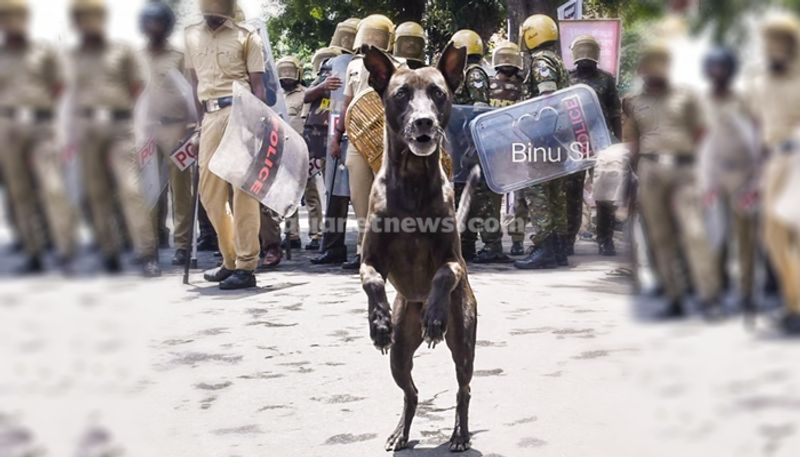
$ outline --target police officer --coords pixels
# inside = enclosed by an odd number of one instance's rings
[[[302,78],[302,66],[299,60],[293,56],[281,58],[277,63],[277,67],[280,83],[286,95],[286,102],[291,126],[300,134],[304,134],[305,115],[304,110],[305,104],[304,100],[306,88],[300,83]],[[304,199],[308,214],[310,244],[305,247],[309,250],[318,250],[322,232],[322,223],[323,217],[320,196],[316,183],[321,168],[310,169],[309,178],[306,184]],[[292,249],[300,249],[299,215],[296,211],[286,222],[286,241]]]
[[[479,231],[485,247],[481,252],[481,261],[485,263],[497,261],[507,261],[502,251],[500,224],[499,219],[491,220],[497,202],[497,195],[490,191],[483,176],[474,191],[472,203],[469,210],[467,226],[461,237],[462,253],[466,261],[475,261],[477,256],[476,247]],[[467,62],[464,81],[454,94],[454,102],[463,105],[488,106],[490,102],[489,88],[490,82],[488,75],[481,65],[485,50],[483,42],[479,35],[471,30],[458,30],[449,41],[457,47],[465,48],[467,53]],[[461,165],[468,170],[478,164],[478,157],[464,157]],[[465,183],[455,183],[456,201],[460,202]]]
[[[710,138],[700,158],[700,173],[701,189],[706,196],[705,201],[717,201],[732,233],[724,233],[719,246],[714,250],[719,268],[720,280],[723,289],[729,285],[727,270],[729,248],[735,245],[738,259],[738,286],[744,310],[752,308],[757,232],[755,198],[758,166],[756,145],[748,135],[755,133],[750,125],[745,101],[732,87],[737,72],[738,62],[734,51],[724,47],[716,47],[707,54],[704,61],[704,72],[711,85],[711,91],[705,98],[705,114]],[[749,126],[752,132],[741,132]]]
[[[359,23],[354,45],[357,54],[348,66],[344,92],[346,105],[348,110],[357,96],[370,89],[369,82],[369,73],[363,62],[363,51],[368,46],[373,46],[387,53],[391,53],[395,31],[395,27],[392,21],[384,15],[374,14],[365,18]],[[363,238],[364,229],[363,224],[367,217],[370,193],[374,177],[374,173],[365,157],[351,145],[347,153],[346,162],[350,187],[350,198],[359,223],[359,232],[356,258],[342,266],[346,270],[357,270],[361,263],[361,242]],[[335,158],[340,156],[344,125],[338,127],[333,139],[331,155]]]
[[[565,182],[569,177],[554,180],[522,190],[519,194],[526,204],[534,231],[531,237],[533,248],[527,258],[515,262],[516,267],[522,269],[550,269],[568,265],[567,256],[568,225],[567,227]],[[568,74],[556,48],[559,36],[556,22],[547,15],[533,15],[526,19],[521,29],[521,48],[531,55],[530,71],[526,78],[526,98],[534,98],[569,86]]]
[[[621,138],[621,104],[614,76],[598,67],[601,48],[596,39],[590,35],[583,35],[576,38],[571,45],[571,52],[577,67],[569,72],[570,84],[584,84],[589,86],[595,91],[601,104],[606,122],[612,134],[617,138]],[[613,201],[597,201],[597,239],[599,254],[607,256],[617,255],[613,238],[616,208]],[[568,179],[568,185],[577,187],[568,191],[567,212],[568,218],[569,236],[567,240],[568,248],[574,243],[581,225],[582,211],[582,194],[585,176],[585,172],[574,174],[574,178]],[[581,194],[581,198],[574,197]]]
[[[331,92],[340,89],[345,82],[339,75],[333,74],[330,59],[343,53],[352,54],[357,30],[360,19],[351,18],[337,25],[337,32],[333,36],[329,47],[321,49],[314,56],[315,67],[318,68],[317,79],[311,88],[306,91],[306,101],[309,105],[309,112],[306,122],[305,137],[309,146],[310,155],[321,161],[324,169],[335,164],[325,163],[328,150],[329,121],[331,110]],[[329,193],[326,200],[325,222],[321,248],[322,254],[310,260],[314,264],[343,264],[347,259],[347,249],[345,243],[347,218],[350,200],[348,196],[336,196]]]
[[[221,266],[204,274],[205,280],[220,283],[220,288],[226,290],[256,287],[255,271],[259,261],[259,237],[260,213],[258,200],[239,189],[232,189],[231,215],[228,206],[231,195],[231,186],[208,170],[208,165],[223,136],[231,111],[233,83],[238,82],[249,86],[255,95],[263,100],[267,96],[262,78],[265,68],[262,40],[255,30],[233,20],[236,5],[234,0],[203,0],[200,7],[205,20],[186,29],[186,67],[191,72],[198,99],[204,111],[200,133],[199,163],[200,167],[200,196],[218,236],[223,262]]]
[[[768,149],[768,157],[762,177],[761,190],[763,197],[763,233],[765,246],[779,283],[785,310],[779,322],[781,328],[791,334],[800,334],[800,243],[800,233],[786,221],[775,216],[775,206],[784,193],[797,161],[798,148],[792,134],[800,123],[800,73],[797,66],[800,61],[800,24],[795,16],[787,14],[775,14],[766,20],[763,30],[767,68],[763,70],[748,92],[748,104],[762,132],[762,139]]]
[[[704,129],[699,101],[691,92],[671,85],[669,80],[670,52],[662,43],[646,43],[642,50],[637,71],[644,81],[643,87],[623,100],[623,141],[630,144],[633,163],[638,164],[639,186],[639,205],[653,253],[654,270],[665,292],[669,304],[662,314],[665,318],[682,316],[684,312],[683,303],[688,287],[684,277],[683,258],[687,262],[695,288],[705,310],[715,306],[719,293],[719,280],[712,257],[701,212],[698,191],[695,181],[695,158],[697,143]]]
[[[170,159],[170,154],[177,148],[193,127],[189,107],[190,100],[184,98],[175,82],[170,79],[170,71],[180,75],[185,67],[183,53],[179,51],[169,44],[169,38],[174,28],[176,18],[171,8],[161,1],[148,3],[140,14],[140,24],[142,31],[148,38],[148,44],[144,52],[149,72],[149,81],[150,95],[149,108],[158,124],[155,128],[155,136],[159,151],[169,170],[169,192],[172,203],[175,252],[172,261],[172,265],[184,265],[190,248],[194,206],[192,200],[192,173],[191,168],[182,171]],[[162,211],[167,212],[165,203],[161,209],[154,212],[159,218]]]
[[[74,252],[74,215],[66,198],[59,154],[54,143],[53,120],[55,102],[63,89],[63,73],[54,49],[47,45],[31,42],[27,32],[30,10],[27,0],[1,0],[0,5],[0,27],[6,39],[0,49],[0,140],[3,146],[0,162],[9,194],[14,203],[15,219],[19,225],[19,232],[27,258],[19,273],[29,273],[42,271],[48,226],[56,246],[61,267],[68,268]],[[43,220],[39,207],[39,198],[43,202],[47,220]]]
[[[408,67],[412,69],[417,69],[426,66],[425,50],[427,45],[427,36],[424,30],[420,24],[411,21],[402,23],[397,27],[393,55],[399,59],[403,59]]]
[[[155,231],[141,191],[137,168],[138,159],[132,136],[132,109],[142,87],[140,64],[134,52],[128,45],[107,42],[105,30],[108,10],[104,0],[72,0],[71,9],[72,20],[80,35],[80,44],[70,53],[71,82],[77,104],[78,126],[83,177],[95,235],[104,259],[104,266],[108,272],[120,271],[119,255],[121,251],[120,226],[115,219],[115,187],[136,256],[143,262],[144,276],[157,276],[161,273],[157,259],[157,245]]]

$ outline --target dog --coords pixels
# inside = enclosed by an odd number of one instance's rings
[[[454,190],[440,162],[444,133],[451,111],[453,94],[462,82],[466,59],[466,51],[451,44],[444,50],[437,68],[397,69],[390,58],[376,48],[369,48],[364,57],[370,85],[382,97],[386,119],[384,158],[373,184],[362,247],[361,282],[367,296],[370,336],[375,346],[383,352],[389,351],[393,378],[404,393],[404,407],[399,424],[386,443],[387,452],[407,448],[410,428],[418,402],[418,392],[411,375],[414,353],[424,340],[430,346],[445,340],[455,362],[458,386],[455,426],[448,448],[456,453],[471,447],[468,417],[477,325],[477,303],[467,277],[467,267],[461,251],[459,227],[463,227],[472,191],[479,176],[477,168],[471,173],[456,216]],[[442,221],[434,230],[388,230],[391,221]],[[385,288],[387,278],[399,293],[390,308]]]

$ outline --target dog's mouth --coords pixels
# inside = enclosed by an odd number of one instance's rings
[[[431,142],[433,139],[430,135],[426,135],[425,134],[415,137],[414,142],[420,145],[423,145]]]
[[[438,138],[432,133],[414,134],[408,141],[409,145],[409,148],[414,155],[425,157],[432,155],[437,150]]]

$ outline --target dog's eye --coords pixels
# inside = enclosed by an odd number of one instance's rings
[[[407,98],[407,97],[409,93],[408,89],[404,87],[402,87],[396,91],[394,95],[394,98],[401,100]]]
[[[446,96],[446,95],[438,86],[434,86],[432,90],[432,95],[435,99],[439,100],[443,100]]]

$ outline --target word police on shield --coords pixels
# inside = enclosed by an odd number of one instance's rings
[[[505,108],[494,110],[480,115],[471,122],[470,126],[484,175],[491,190],[501,194],[517,190],[591,168],[595,163],[596,154],[612,144],[600,103],[594,91],[586,85],[576,85],[566,89]]]
[[[232,108],[228,125],[219,146],[209,163],[209,171],[252,196],[282,217],[287,217],[297,210],[309,176],[308,159],[308,149],[302,136],[296,132],[273,110],[251,93],[249,87],[235,82]]]
[[[184,171],[193,165],[197,160],[197,149],[195,143],[196,132],[191,131],[182,139],[178,147],[171,153],[170,158],[173,163],[180,171]]]

